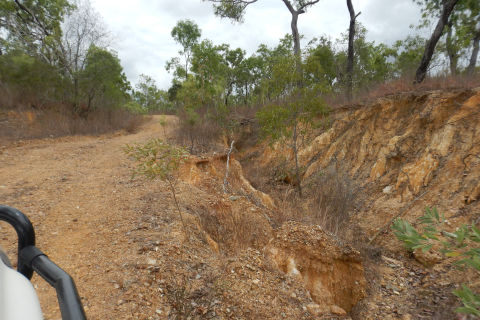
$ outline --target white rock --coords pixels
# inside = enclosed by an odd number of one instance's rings
[[[381,191],[386,194],[390,194],[392,190],[392,186],[388,185],[390,186],[387,186]]]

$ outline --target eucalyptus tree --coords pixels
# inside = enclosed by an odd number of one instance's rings
[[[456,75],[460,70],[460,62],[465,60],[470,47],[472,47],[472,56],[475,52],[475,44],[477,36],[480,32],[480,2],[477,0],[459,0],[451,14],[445,27],[443,34],[445,37],[445,43],[440,48],[448,58],[451,75]],[[419,28],[430,26],[432,17],[437,17],[441,14],[443,2],[442,0],[417,0],[418,4],[422,5],[422,20]],[[476,63],[476,59],[472,60]]]
[[[245,51],[239,48],[231,50],[228,46],[225,51],[224,62],[226,66],[225,73],[225,91],[224,98],[225,106],[228,106],[230,97],[238,91],[238,88],[241,88],[242,84],[241,83],[242,78],[244,69]]]
[[[44,61],[53,65],[55,61],[55,50],[62,33],[61,24],[65,16],[73,7],[67,0],[48,1],[42,0],[15,0],[11,1],[3,0],[0,3],[0,37],[5,37],[1,42],[4,47],[20,48],[28,54],[37,56]]]
[[[93,45],[89,49],[87,54],[84,68],[80,71],[79,78],[79,83],[82,94],[82,106],[79,112],[79,116],[86,117],[93,110],[99,107],[109,108],[113,108],[121,106],[130,98],[128,93],[131,89],[122,67],[116,53]]]
[[[474,72],[478,58],[480,41],[480,2],[475,0],[467,0],[467,9],[460,17],[460,21],[462,21],[465,26],[466,34],[470,36],[468,43],[472,46],[472,51],[466,71],[467,74],[472,75]]]
[[[276,97],[275,101],[265,106],[257,114],[257,118],[259,122],[263,136],[273,142],[281,142],[288,146],[291,150],[293,155],[294,169],[293,173],[295,185],[300,196],[302,196],[302,189],[301,185],[302,175],[302,171],[298,159],[301,137],[306,135],[311,127],[315,125],[319,116],[326,115],[328,111],[326,106],[319,93],[322,92],[321,85],[299,87],[298,83],[302,75],[297,72],[296,63],[298,60],[295,54],[290,55],[277,58],[272,70],[272,78],[270,79],[272,95]]]
[[[349,33],[348,50],[348,54],[346,72],[347,83],[346,84],[347,87],[346,90],[348,102],[352,100],[353,80],[354,55],[354,47],[355,29],[356,21],[357,17],[362,13],[360,12],[356,14],[351,0],[347,0],[347,5],[350,17]]]
[[[165,91],[159,89],[154,79],[147,75],[141,73],[140,79],[135,88],[133,95],[134,100],[142,107],[144,111],[156,111],[160,110],[165,111],[170,111],[171,107],[171,103],[168,101],[167,94]]]
[[[80,94],[79,78],[81,71],[85,69],[87,58],[90,48],[94,47],[101,48],[108,48],[111,38],[110,33],[107,28],[101,17],[91,5],[90,0],[74,0],[75,9],[66,15],[62,28],[63,32],[61,40],[58,44],[58,62],[64,75],[72,82],[71,95],[74,111],[79,112],[79,104]]]
[[[291,15],[291,32],[294,43],[294,51],[295,55],[300,56],[301,51],[300,42],[300,37],[298,29],[298,19],[299,15],[304,14],[306,10],[320,1],[321,0],[281,0],[289,11]],[[223,18],[229,18],[239,22],[243,20],[245,11],[248,6],[258,1],[259,0],[202,0],[205,1],[212,2],[215,10],[215,14]]]
[[[474,38],[472,40],[473,44],[472,45],[472,51],[470,59],[469,64],[466,71],[468,75],[473,75],[475,70],[476,64],[478,57],[480,45],[480,27],[476,30]]]
[[[183,47],[183,50],[179,51],[179,54],[183,55],[184,59],[184,64],[185,68],[183,69],[185,78],[186,80],[188,77],[188,68],[191,61],[194,46],[199,43],[197,42],[201,36],[201,31],[197,24],[189,19],[183,20],[177,22],[176,26],[172,29],[171,34],[172,38]],[[179,60],[174,58],[167,65],[167,71],[173,67],[180,67],[180,63]]]
[[[424,16],[429,8],[434,8],[438,7],[440,9],[440,13],[438,21],[434,30],[430,38],[427,42],[425,48],[420,64],[417,69],[415,77],[415,83],[420,83],[424,81],[431,60],[438,42],[443,33],[445,26],[448,25],[450,16],[454,10],[458,2],[464,0],[414,0],[415,2],[424,6]]]

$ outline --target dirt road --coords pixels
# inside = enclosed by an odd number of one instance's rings
[[[31,219],[37,233],[37,246],[47,253],[49,257],[72,275],[76,282],[88,315],[92,319],[111,319],[126,318],[126,315],[119,317],[115,310],[118,309],[120,293],[115,294],[114,289],[124,285],[118,278],[129,279],[124,269],[132,260],[136,253],[125,234],[136,228],[142,206],[141,195],[147,193],[152,186],[131,179],[129,166],[132,165],[121,149],[128,143],[141,142],[153,137],[163,137],[163,129],[159,124],[159,118],[154,116],[135,134],[118,134],[96,137],[70,137],[58,139],[48,139],[28,142],[0,150],[0,203],[18,208]],[[36,275],[33,281],[39,294],[44,314],[46,319],[60,319],[60,314],[57,306],[55,291]],[[7,249],[10,257],[14,259],[16,252],[13,240],[17,237],[11,229],[2,224],[0,244]],[[175,121],[172,116],[168,121]],[[158,199],[160,206],[162,201]]]

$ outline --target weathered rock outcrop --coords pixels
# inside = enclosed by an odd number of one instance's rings
[[[372,236],[396,214],[403,210],[405,215],[409,219],[420,216],[426,206],[435,206],[455,225],[469,221],[471,214],[479,209],[480,200],[480,88],[459,90],[404,93],[381,98],[370,104],[332,111],[332,126],[302,148],[299,155],[300,164],[305,168],[304,181],[320,173],[331,165],[339,166],[350,175],[362,191],[365,206],[360,210],[356,217],[359,224],[368,236]],[[259,158],[266,169],[281,160],[274,158],[282,152],[265,151]]]

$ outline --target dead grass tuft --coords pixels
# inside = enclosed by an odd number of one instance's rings
[[[304,195],[301,199],[291,185],[287,187],[277,194],[277,198],[279,205],[279,210],[275,217],[275,225],[279,226],[288,221],[296,221],[308,224],[320,225],[325,230],[338,236],[343,236],[350,224],[350,219],[358,203],[358,188],[346,172],[332,165],[313,177],[304,182]]]
[[[270,228],[266,220],[262,217],[260,213],[247,210],[240,210],[239,208],[226,206],[216,206],[216,208],[211,210],[204,210],[199,214],[201,226],[219,245],[222,251],[237,251],[251,247],[260,247],[266,244]]]

